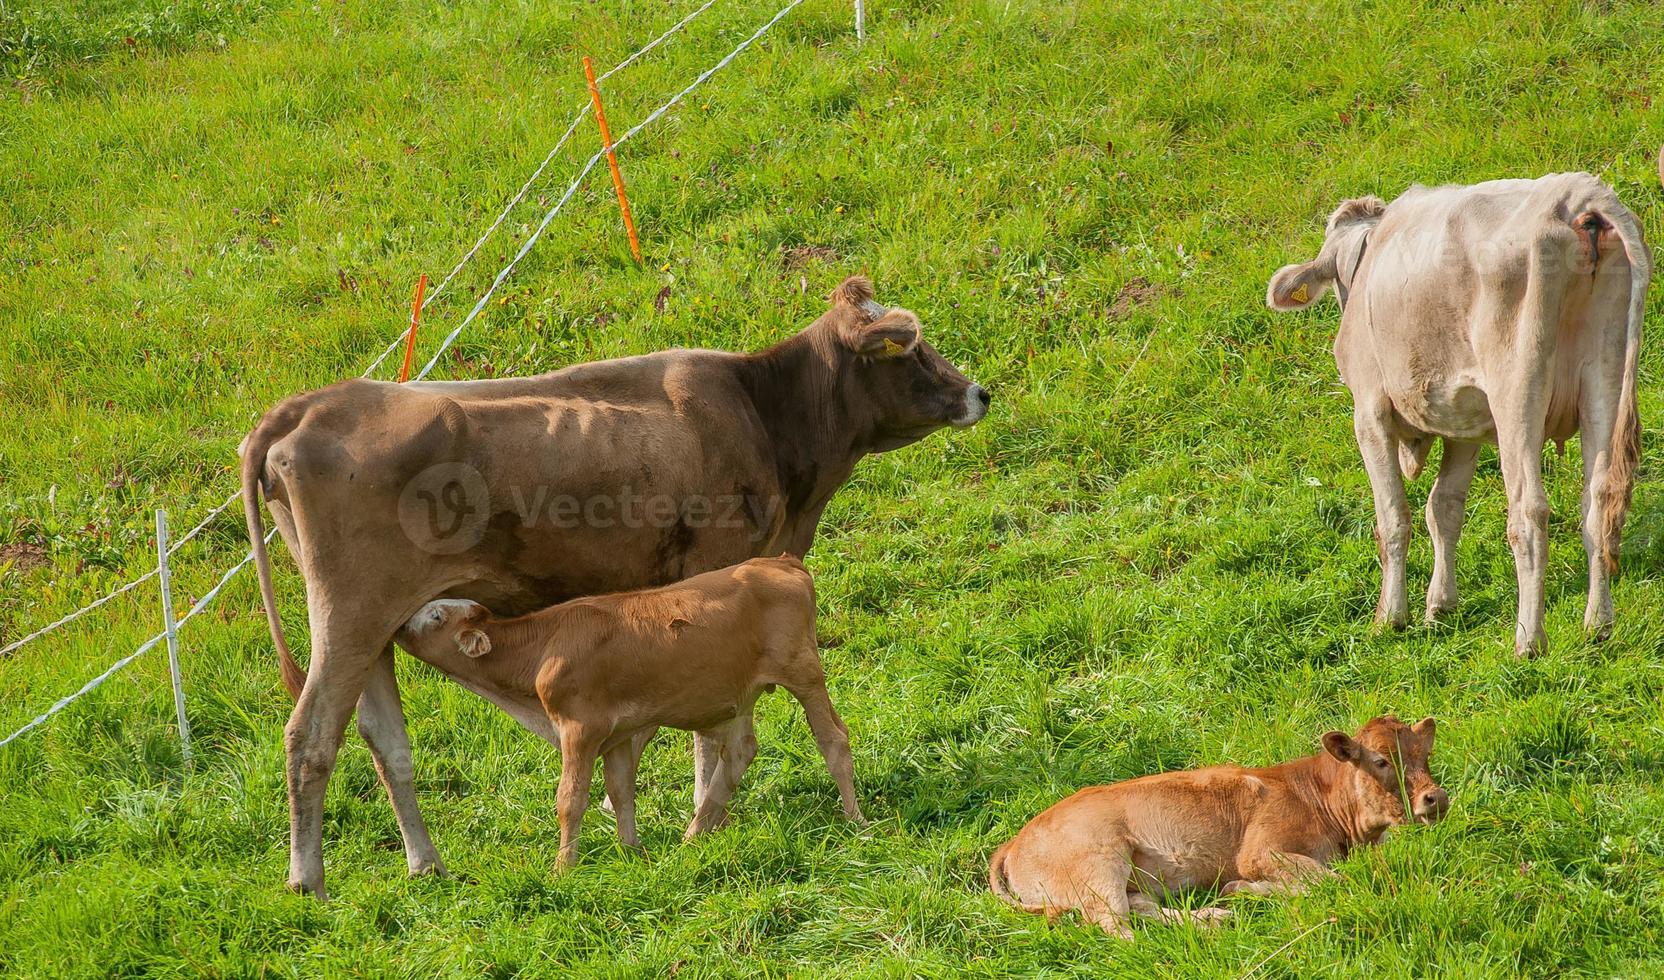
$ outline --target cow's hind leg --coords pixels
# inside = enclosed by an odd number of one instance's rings
[[[1515,645],[1516,656],[1527,656],[1540,651],[1544,644],[1545,582],[1548,546],[1547,533],[1549,506],[1542,478],[1543,420],[1538,398],[1493,399],[1493,405],[1503,410],[1495,412],[1501,468],[1508,499],[1507,537],[1515,558],[1518,598]]]
[[[404,844],[408,867],[411,875],[444,874],[445,869],[427,830],[415,795],[412,753],[395,674],[393,647],[389,645],[371,669],[358,705],[358,730],[369,746],[379,775],[392,804]]]
[[[1381,591],[1375,618],[1377,625],[1399,628],[1408,622],[1408,608],[1405,578],[1410,529],[1409,510],[1398,462],[1398,440],[1392,429],[1392,408],[1384,399],[1360,396],[1354,415],[1355,434],[1372,488],[1376,518],[1376,536],[1382,572]]]
[[[1111,849],[1095,853],[1080,862],[1072,873],[1074,893],[1066,897],[1066,904],[1078,909],[1083,917],[1111,935],[1125,939],[1134,938],[1129,923],[1129,915],[1133,910],[1128,884],[1132,872],[1130,855]]]
[[[1458,599],[1455,571],[1457,546],[1464,522],[1465,505],[1475,471],[1479,445],[1471,442],[1458,442],[1446,439],[1437,476],[1426,505],[1425,516],[1434,551],[1434,567],[1426,598],[1426,619],[1430,622],[1456,608]]]
[[[310,603],[313,647],[307,680],[284,731],[291,818],[290,888],[325,898],[321,849],[324,797],[348,720],[374,666],[391,639],[392,627],[371,625],[339,612],[339,604]]]
[[[1591,378],[1584,381],[1584,394],[1579,409],[1579,435],[1584,467],[1581,503],[1582,537],[1587,559],[1589,584],[1584,623],[1585,630],[1596,639],[1605,639],[1615,621],[1606,553],[1616,554],[1618,543],[1601,541],[1604,518],[1604,500],[1612,462],[1611,443],[1616,405],[1606,405],[1594,393],[1610,387],[1596,388],[1597,381]]]

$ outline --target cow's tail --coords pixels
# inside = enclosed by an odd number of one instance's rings
[[[1608,473],[1602,492],[1602,524],[1599,530],[1602,560],[1609,573],[1617,572],[1622,530],[1630,503],[1640,451],[1640,427],[1637,399],[1638,364],[1643,320],[1652,267],[1652,258],[1638,220],[1626,209],[1618,209],[1619,213],[1607,215],[1617,230],[1630,266],[1630,298],[1627,315],[1623,371],[1617,415],[1611,438]]]
[[[1010,850],[1016,842],[1016,837],[999,846],[991,855],[988,880],[990,889],[998,898],[1017,909],[1034,914],[1055,914],[1043,904],[1030,904],[1025,902],[1012,891],[1007,873],[1007,864]]]
[[[241,448],[241,477],[245,519],[250,539],[263,603],[271,635],[278,654],[282,681],[292,698],[298,698],[307,678],[306,673],[293,658],[285,640],[279,617],[261,514],[259,497],[264,476],[267,453],[272,443],[291,432],[299,420],[299,412],[286,406],[280,406],[267,414],[246,439]]]

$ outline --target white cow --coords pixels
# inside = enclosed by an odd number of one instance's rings
[[[1615,570],[1639,449],[1636,383],[1639,342],[1652,262],[1638,221],[1604,182],[1578,172],[1465,186],[1413,187],[1389,205],[1372,196],[1345,201],[1332,213],[1318,258],[1279,269],[1269,282],[1267,304],[1284,312],[1310,307],[1333,286],[1343,310],[1334,352],[1341,376],[1353,395],[1355,433],[1372,486],[1383,580],[1376,622],[1398,628],[1408,620],[1405,567],[1411,527],[1403,480],[1419,475],[1434,436],[1445,440],[1440,466],[1425,512],[1436,559],[1425,607],[1429,621],[1456,606],[1454,557],[1480,442],[1496,442],[1508,498],[1508,537],[1515,559],[1519,590],[1515,653],[1523,656],[1542,647],[1548,509],[1540,468],[1544,443],[1580,435],[1584,455],[1583,536],[1590,573],[1585,628],[1600,637],[1614,620],[1608,577]]]

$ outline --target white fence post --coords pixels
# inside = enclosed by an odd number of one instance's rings
[[[864,40],[864,5],[863,0],[854,0],[855,18],[855,29],[858,42]]]
[[[178,650],[176,624],[171,594],[171,578],[168,563],[168,529],[165,509],[156,512],[156,533],[159,562],[158,566],[166,642],[168,650],[170,674],[179,731],[182,742],[183,756],[188,768],[193,768],[193,759],[188,721],[186,716]]]

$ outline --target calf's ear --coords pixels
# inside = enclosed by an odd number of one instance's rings
[[[900,356],[914,349],[921,336],[921,324],[915,314],[903,309],[892,309],[870,322],[847,322],[839,328],[840,339],[847,348],[861,356],[880,359]]]
[[[1423,719],[1412,726],[1412,732],[1431,741],[1435,733],[1436,729],[1436,723],[1434,718],[1429,716]]]
[[[478,658],[490,652],[491,644],[489,637],[482,631],[475,629],[462,629],[457,636],[458,646],[462,653],[471,658]]]
[[[1328,290],[1331,277],[1321,259],[1310,262],[1284,266],[1273,275],[1268,286],[1266,302],[1271,309],[1284,312],[1304,309],[1316,303]]]
[[[1339,761],[1349,763],[1357,761],[1362,755],[1361,748],[1352,737],[1341,731],[1329,731],[1323,735],[1321,740],[1323,747],[1328,753]]]

